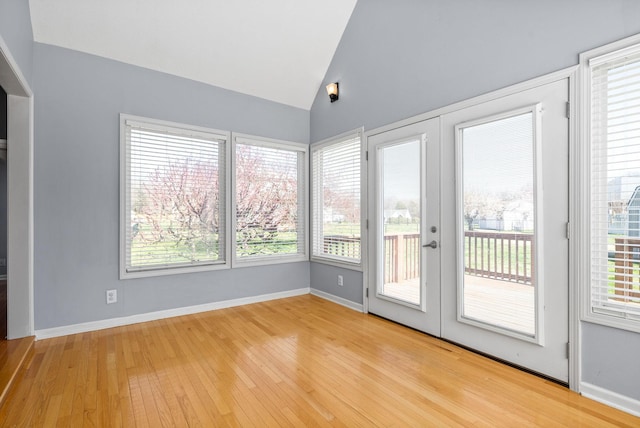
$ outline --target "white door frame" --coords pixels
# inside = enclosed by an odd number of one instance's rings
[[[487,102],[560,80],[569,79],[569,90],[570,112],[578,111],[572,107],[577,105],[577,79],[578,65],[568,68],[472,98],[377,128],[365,132],[363,142],[371,136],[457,111],[469,107]],[[580,392],[580,289],[578,281],[577,257],[579,253],[579,239],[575,236],[571,236],[569,243],[569,370],[569,386],[572,391]],[[577,192],[580,167],[579,160],[576,156],[578,143],[577,139],[579,122],[577,114],[570,114],[569,123],[569,214],[570,224],[577,224],[578,214],[576,210],[579,206],[579,196]],[[363,269],[363,303],[364,313],[368,312],[368,306],[366,294],[368,279],[367,269]],[[363,211],[363,222],[367,221],[368,214]]]
[[[33,211],[33,149],[34,145],[33,118],[33,94],[29,85],[9,50],[3,38],[0,36],[0,84],[7,94],[7,225],[7,338],[11,339],[34,336],[33,245],[33,232],[34,228]]]

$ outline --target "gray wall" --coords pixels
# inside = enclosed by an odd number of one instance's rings
[[[312,279],[311,285],[315,289],[340,297],[358,304],[363,304],[362,283],[362,273],[357,271],[332,266],[320,263],[311,262],[310,274]],[[338,274],[343,276],[343,286],[338,286],[337,279]]]
[[[640,371],[638,367],[640,355],[640,334],[636,334],[622,330],[584,322],[582,326],[582,380],[640,401]]]
[[[34,51],[35,137],[35,329],[41,329],[276,292],[309,286],[309,262],[119,281],[118,276],[119,198],[119,112],[147,117],[307,143],[309,139],[309,112],[165,74],[70,50],[36,43]],[[105,305],[105,289],[118,289],[118,304]]]
[[[360,126],[365,126],[365,131],[570,66],[578,63],[578,53],[640,32],[640,2],[633,0],[541,0],[537,1],[473,0],[442,1],[402,0],[391,2],[383,0],[359,0],[311,109],[311,141],[315,142]],[[640,371],[629,357],[620,358],[615,365],[612,360],[618,355],[640,355],[640,335],[598,326],[584,325],[582,341],[583,369],[584,380],[640,400]],[[311,267],[311,286],[346,298],[358,296],[361,285],[356,281],[348,285],[359,290],[328,288],[328,281],[340,272],[329,267]],[[324,85],[333,81],[340,81],[340,101],[331,104],[324,90]]]
[[[311,111],[311,142],[317,141],[360,126],[370,129],[576,64],[579,52],[640,32],[640,3],[636,0],[548,0],[526,1],[484,0],[429,1],[421,0],[359,0],[326,75],[324,84],[334,81],[340,81],[340,101],[330,104],[322,84]]]
[[[31,84],[32,72],[33,50],[33,35],[28,0],[0,0],[0,35],[4,40],[27,81]]]

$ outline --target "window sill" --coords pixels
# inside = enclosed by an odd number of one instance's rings
[[[230,264],[227,262],[223,263],[219,263],[193,266],[158,268],[153,269],[128,272],[122,268],[119,277],[120,280],[124,280],[140,278],[163,276],[170,275],[194,273],[210,271],[230,269]]]
[[[232,263],[233,268],[260,266],[279,264],[300,262],[309,261],[309,258],[305,255],[294,255],[290,256],[268,256],[258,257],[236,258]]]
[[[311,263],[312,262],[331,266],[361,272],[363,271],[362,264],[361,262],[355,263],[343,262],[338,260],[332,259],[315,256],[310,259]]]
[[[604,326],[633,332],[640,333],[640,321],[604,314],[594,312],[590,310],[590,311],[582,316],[581,321]]]

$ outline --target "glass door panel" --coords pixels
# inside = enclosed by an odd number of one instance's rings
[[[412,305],[421,305],[420,269],[421,261],[421,215],[420,210],[421,196],[421,139],[416,139],[411,141],[389,146],[384,146],[379,149],[378,156],[381,168],[380,200],[383,206],[380,226],[384,240],[384,246],[381,255],[382,273],[378,291],[380,295],[405,302]]]
[[[458,126],[459,184],[459,238],[462,249],[459,261],[459,306],[462,318],[531,338],[537,337],[536,313],[537,307],[536,250],[536,179],[535,162],[537,105],[529,109],[512,113],[508,116],[483,119],[478,122]]]

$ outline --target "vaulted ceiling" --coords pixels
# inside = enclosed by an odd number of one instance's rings
[[[80,51],[206,83],[220,87],[309,110],[357,1],[357,0],[110,0],[30,0],[31,17],[35,41]]]

